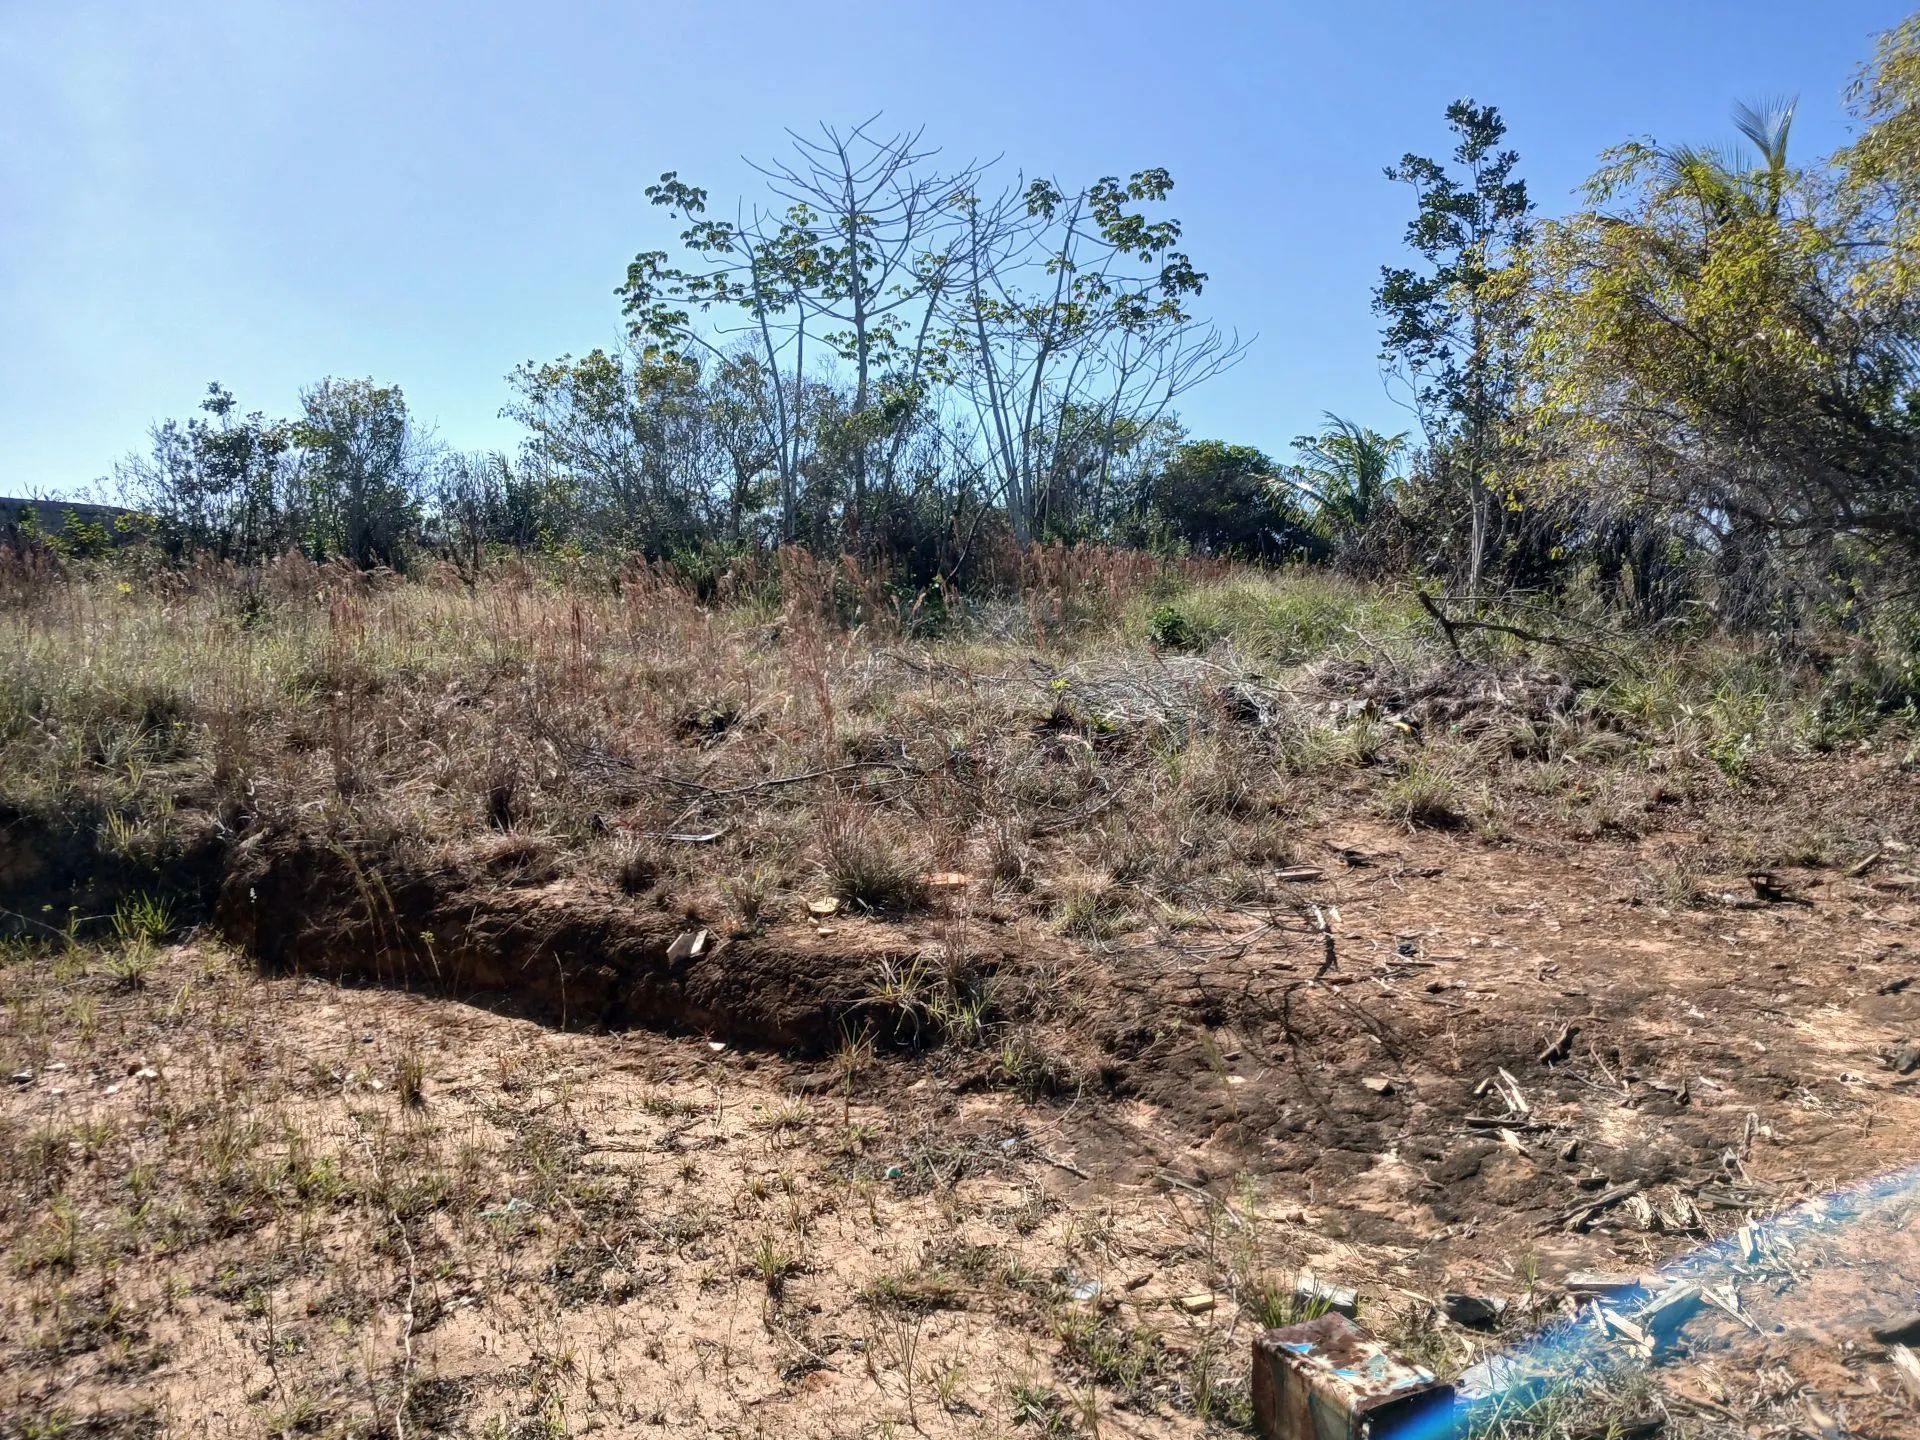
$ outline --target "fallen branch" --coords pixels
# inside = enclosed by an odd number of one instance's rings
[[[1606,647],[1578,638],[1537,632],[1499,621],[1450,617],[1428,591],[1418,590],[1415,595],[1422,607],[1437,623],[1456,658],[1464,658],[1457,634],[1459,630],[1476,630],[1508,635],[1527,643],[1609,654]]]
[[[1538,1064],[1549,1065],[1565,1059],[1570,1055],[1573,1040],[1578,1033],[1579,1027],[1570,1022],[1563,1024],[1558,1034],[1537,1056]]]
[[[698,792],[714,798],[733,798],[765,790],[848,773],[877,770],[893,770],[917,777],[926,774],[925,770],[902,761],[864,761],[760,780],[732,787],[713,787],[661,773],[656,778],[662,783]]]
[[[1315,978],[1325,976],[1338,965],[1336,942],[1333,928],[1326,914],[1317,903],[1309,906],[1316,928],[1323,940],[1323,958]]]
[[[1091,1180],[1091,1175],[1083,1169],[1048,1152],[1036,1149],[1033,1153],[1046,1163],[1084,1180]]]

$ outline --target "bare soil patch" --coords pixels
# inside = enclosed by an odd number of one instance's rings
[[[268,969],[250,973],[208,942],[165,951],[135,987],[112,975],[106,952],[22,955],[9,966],[8,1056],[10,1399],[16,1429],[53,1414],[97,1428],[219,1434],[404,1425],[421,1432],[669,1426],[829,1435],[906,1428],[995,1435],[1027,1423],[1089,1433],[1180,1433],[1236,1422],[1248,1335],[1302,1269],[1359,1287],[1367,1317],[1429,1363],[1455,1367],[1499,1338],[1444,1320],[1436,1299],[1451,1289],[1507,1299],[1513,1332],[1549,1317],[1569,1271],[1645,1269],[1782,1205],[1913,1159],[1916,1088],[1882,1058],[1920,1029],[1916,892],[1893,867],[1776,870],[1793,901],[1758,902],[1743,875],[1707,871],[1720,842],[1706,829],[1611,845],[1464,836],[1351,820],[1314,827],[1259,901],[1085,943],[1039,926],[984,881],[950,889],[910,923],[845,913],[718,935],[697,962],[666,957],[697,919],[602,888],[264,841],[235,858],[217,913]],[[1756,1337],[1732,1322],[1699,1330],[1688,1365],[1659,1372],[1673,1423],[1709,1434],[1731,1414],[1801,1413],[1811,1392],[1862,1434],[1895,1434],[1909,1413],[1865,1326],[1896,1311],[1901,1258],[1840,1246],[1801,1295],[1825,1318]],[[1004,1043],[964,1044],[875,977],[948,961],[958,928]],[[1871,827],[1897,772],[1803,769],[1831,824]],[[1681,904],[1658,890],[1663,864],[1695,877]]]

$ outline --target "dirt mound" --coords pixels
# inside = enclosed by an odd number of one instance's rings
[[[810,927],[784,925],[733,937],[711,931],[693,954],[699,923],[572,878],[531,886],[506,886],[480,866],[380,853],[345,840],[305,834],[259,834],[237,848],[215,916],[226,934],[267,966],[486,999],[497,1008],[571,1027],[699,1032],[738,1042],[820,1054],[866,1022],[887,1031],[894,1018],[872,995],[884,968],[909,963],[922,951],[924,939],[911,928],[843,924],[823,938]]]

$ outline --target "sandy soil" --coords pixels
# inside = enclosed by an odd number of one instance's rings
[[[1741,873],[1713,873],[1727,837],[1688,831],[1595,845],[1395,830],[1372,822],[1320,825],[1258,903],[1073,946],[999,905],[984,883],[948,887],[923,921],[776,917],[758,938],[720,936],[708,964],[722,993],[730,945],[763,961],[783,936],[802,990],[819,955],[823,987],[867,957],[907,954],[962,926],[992,972],[1064,998],[1020,1045],[771,1046],[762,1032],[570,1029],[424,990],[416,974],[361,988],[314,976],[267,975],[208,936],[160,951],[136,977],[107,950],[21,952],[4,970],[6,1192],[0,1204],[0,1434],[1186,1434],[1243,1424],[1248,1339],[1303,1270],[1359,1289],[1363,1319],[1417,1359],[1449,1371],[1557,1316],[1570,1271],[1644,1271],[1798,1201],[1920,1159],[1920,1077],[1887,1060],[1920,1033],[1920,891],[1910,833],[1886,833],[1873,866],[1775,871],[1787,898],[1762,902]],[[1663,1350],[1650,1397],[1675,1433],[1914,1433],[1920,1419],[1869,1330],[1920,1301],[1911,1204],[1898,1194],[1738,1276],[1746,1323],[1709,1309]],[[1509,1302],[1492,1333],[1445,1320],[1435,1302],[1450,1290]],[[1845,777],[1871,830],[1872,788],[1913,778],[1865,768]],[[1667,866],[1693,876],[1691,898],[1660,893]]]

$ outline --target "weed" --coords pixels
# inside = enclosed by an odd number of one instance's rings
[[[614,849],[611,864],[616,886],[624,893],[630,895],[642,894],[654,885],[661,875],[663,870],[660,852],[652,843],[639,839],[625,839]]]
[[[417,1049],[410,1048],[401,1055],[396,1080],[396,1094],[401,1104],[410,1109],[422,1109],[426,1102],[425,1077],[425,1061]]]
[[[144,989],[152,972],[155,960],[154,946],[143,937],[136,941],[130,940],[115,947],[108,952],[104,962],[104,971],[117,987],[126,990]]]
[[[1084,875],[1063,880],[1056,885],[1057,906],[1053,922],[1062,934],[1074,938],[1093,941],[1104,941],[1121,932],[1132,918],[1117,888],[1104,876]]]
[[[173,929],[174,923],[172,908],[168,903],[142,893],[123,897],[116,905],[113,917],[115,935],[123,942],[156,944],[164,940]]]
[[[770,1234],[763,1234],[756,1242],[749,1255],[750,1270],[760,1278],[769,1296],[777,1299],[783,1294],[787,1279],[801,1271],[801,1263],[797,1255],[785,1248],[776,1237]]]
[[[812,1126],[814,1115],[810,1106],[800,1100],[787,1100],[771,1107],[762,1115],[762,1124],[776,1135],[806,1130]]]
[[[893,1019],[893,1029],[896,1036],[904,1025],[910,1043],[918,1047],[932,1013],[933,1004],[939,992],[937,979],[930,963],[919,955],[902,957],[888,955],[880,959],[877,972],[862,1003]]]
[[[769,866],[755,866],[744,873],[726,877],[721,885],[729,903],[743,926],[751,930],[760,924],[771,908],[776,886],[777,872]]]
[[[1148,615],[1146,628],[1149,640],[1157,649],[1183,651],[1197,649],[1201,642],[1201,634],[1191,618],[1178,607],[1168,603],[1157,607]]]
[[[961,1308],[960,1292],[954,1281],[942,1272],[899,1271],[884,1272],[870,1280],[860,1289],[859,1298],[868,1305],[886,1310],[925,1311]]]
[[[1159,1333],[1147,1327],[1125,1328],[1099,1315],[1076,1306],[1058,1311],[1053,1329],[1067,1356],[1085,1368],[1093,1378],[1117,1388],[1130,1397],[1139,1397],[1160,1372],[1165,1352]]]
[[[1017,1427],[1034,1425],[1042,1437],[1066,1437],[1074,1433],[1069,1403],[1050,1387],[1030,1381],[1015,1382],[1009,1389],[1012,1423]]]
[[[1320,1318],[1332,1309],[1327,1298],[1319,1294],[1302,1295],[1294,1284],[1270,1275],[1260,1275],[1243,1289],[1240,1306],[1260,1328],[1278,1328]]]
[[[1458,772],[1423,755],[1415,755],[1380,792],[1380,807],[1384,815],[1412,827],[1454,829],[1465,823],[1466,811],[1463,782]]]

